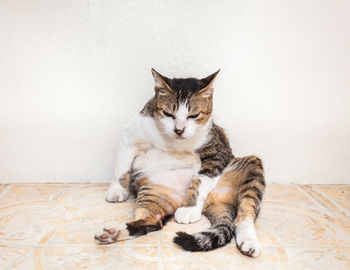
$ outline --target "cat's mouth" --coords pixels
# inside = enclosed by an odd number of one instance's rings
[[[181,141],[185,139],[183,136],[179,136],[178,135],[174,136],[175,139],[179,141]]]

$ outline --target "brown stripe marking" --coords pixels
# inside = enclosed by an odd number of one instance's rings
[[[197,204],[198,192],[199,185],[201,184],[201,180],[197,178],[194,178],[192,181],[190,186],[186,194],[185,200],[183,204],[184,207],[194,206]]]

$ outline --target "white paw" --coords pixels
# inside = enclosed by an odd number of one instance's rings
[[[179,223],[184,224],[193,223],[199,221],[201,217],[201,209],[198,209],[198,207],[181,207],[177,209],[174,216],[176,222]]]
[[[237,226],[236,231],[236,242],[237,246],[241,252],[245,255],[253,257],[257,257],[260,253],[261,246],[257,238],[254,225],[252,222],[243,222]]]
[[[107,192],[105,197],[108,202],[121,202],[127,200],[129,196],[130,195],[128,191],[122,187],[110,187]]]

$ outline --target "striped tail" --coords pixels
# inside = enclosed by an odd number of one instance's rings
[[[222,204],[212,205],[208,207],[204,214],[208,217],[212,225],[210,229],[206,231],[193,234],[188,234],[184,232],[177,232],[177,236],[172,241],[180,246],[185,250],[190,251],[209,251],[223,246],[230,242],[234,235],[234,227],[233,223],[234,217],[234,211],[232,205]]]

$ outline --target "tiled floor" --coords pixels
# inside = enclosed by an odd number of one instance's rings
[[[271,185],[267,187],[265,198],[257,224],[258,234],[263,247],[261,255],[255,259],[246,257],[238,252],[233,241],[226,247],[206,253],[191,253],[180,250],[171,241],[176,231],[196,232],[209,227],[209,223],[203,216],[200,222],[189,225],[180,225],[171,220],[163,230],[129,241],[107,246],[96,246],[92,236],[104,226],[123,224],[132,219],[133,200],[117,204],[111,204],[104,201],[104,194],[107,188],[107,184],[14,184],[12,185],[0,185],[0,269],[74,269],[241,269],[350,269],[350,186],[338,185],[315,185],[309,186],[287,185]]]

